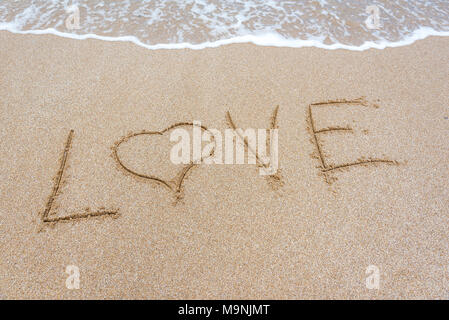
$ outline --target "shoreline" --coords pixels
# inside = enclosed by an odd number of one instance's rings
[[[361,45],[357,46],[338,43],[328,45],[316,40],[294,40],[286,39],[274,34],[266,34],[262,36],[247,35],[198,44],[185,43],[163,44],[148,45],[140,41],[140,39],[132,35],[114,37],[104,36],[93,34],[85,34],[81,35],[63,32],[51,28],[40,30],[18,30],[13,27],[8,27],[8,23],[0,24],[0,31],[7,31],[15,34],[52,35],[75,40],[84,40],[91,39],[114,42],[129,42],[149,50],[176,50],[183,49],[200,50],[210,48],[216,48],[222,46],[236,44],[252,44],[267,47],[294,48],[307,48],[311,47],[329,50],[336,50],[341,49],[353,51],[363,51],[371,49],[377,49],[382,50],[388,48],[394,48],[411,45],[417,41],[432,37],[449,37],[449,31],[438,31],[428,27],[421,27],[405,38],[399,41],[384,41],[378,42],[370,41],[366,41]]]

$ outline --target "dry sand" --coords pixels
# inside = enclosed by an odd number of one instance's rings
[[[0,31],[0,129],[1,176],[0,185],[0,294],[2,298],[211,298],[308,298],[449,298],[448,236],[449,108],[449,38],[430,38],[405,47],[360,52],[260,47],[252,45],[233,45],[197,51],[187,50],[151,51],[126,43],[72,40],[50,36],[17,35]],[[190,170],[183,182],[183,198],[177,202],[173,192],[161,184],[126,173],[114,160],[112,147],[125,135],[145,130],[158,132],[176,123],[200,120],[208,128],[229,129],[225,114],[229,110],[238,127],[268,128],[272,111],[279,104],[279,151],[283,185],[277,188],[252,165],[201,165]],[[170,179],[180,168],[147,155],[167,151],[168,147],[147,136],[120,150],[123,161],[140,172]],[[388,159],[399,164],[380,163],[329,170],[326,181],[309,119],[309,104],[338,99],[355,99],[362,96],[380,108],[358,104],[313,107],[314,130],[349,125],[354,131],[318,133],[318,141],[328,169],[363,157]],[[66,289],[66,265],[78,265],[81,274],[79,291]],[[380,268],[380,289],[368,290],[365,285],[366,269],[371,264]],[[71,214],[113,213],[109,215],[49,223],[42,222]],[[58,191],[47,213],[48,201],[57,182],[62,160],[65,164]],[[70,130],[74,130],[70,147],[64,151]]]

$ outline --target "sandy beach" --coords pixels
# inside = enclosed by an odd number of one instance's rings
[[[0,31],[0,171],[0,299],[91,299],[95,298],[126,299],[449,299],[449,187],[449,38],[431,37],[408,46],[361,52],[312,48],[282,48],[237,44],[200,50],[150,50],[128,43],[88,40],[80,41],[52,36],[20,35]],[[114,148],[120,140],[139,131],[162,131],[177,123],[200,121],[206,128],[228,129],[227,111],[240,128],[268,128],[276,105],[278,109],[280,175],[278,181],[259,175],[257,165],[197,165],[183,178],[180,199],[165,185],[125,172],[114,156]],[[135,170],[168,181],[178,175],[183,166],[173,165],[165,155],[170,147],[163,135],[156,142],[147,137],[120,148],[120,159]],[[380,270],[380,289],[371,290],[366,287],[366,268],[372,264]],[[68,265],[80,267],[80,289],[70,291],[66,286]],[[346,166],[361,159],[382,159],[387,161]],[[350,128],[352,132],[324,130],[337,127]]]

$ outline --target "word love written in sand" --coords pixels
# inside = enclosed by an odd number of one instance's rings
[[[323,102],[313,103],[308,106],[307,114],[308,128],[311,135],[311,139],[316,149],[316,153],[312,156],[319,161],[319,169],[326,183],[330,184],[337,179],[332,174],[338,171],[356,166],[368,166],[382,164],[397,165],[398,161],[382,158],[360,158],[355,161],[338,164],[329,164],[328,158],[324,150],[325,146],[321,136],[337,132],[350,133],[354,130],[348,126],[344,127],[332,126],[318,128],[313,115],[315,108],[347,106],[356,107],[370,107],[379,108],[374,104],[369,103],[363,98],[351,100],[343,99]],[[140,171],[124,160],[120,154],[120,147],[136,139],[158,139],[173,130],[192,127],[194,123],[186,122],[181,122],[160,131],[143,131],[136,133],[131,133],[117,141],[112,148],[113,152],[113,157],[121,171],[138,179],[155,182],[167,188],[171,192],[175,193],[176,199],[181,198],[182,186],[188,172],[207,158],[214,154],[216,145],[208,150],[207,154],[203,153],[200,160],[179,166],[179,172],[173,176],[145,173]],[[59,222],[84,219],[93,217],[108,216],[116,217],[119,213],[119,209],[107,209],[103,207],[95,211],[88,209],[84,212],[72,214],[65,216],[55,216],[54,203],[60,193],[61,185],[73,140],[74,130],[70,130],[62,156],[59,169],[54,180],[54,185],[41,218],[43,224],[53,224]],[[231,128],[236,132],[236,136],[244,146],[248,154],[256,152],[248,143],[247,139],[240,134],[241,130],[238,130],[228,111],[226,118]],[[279,170],[267,177],[271,186],[278,187],[283,185]],[[271,118],[269,130],[274,130],[278,128],[277,123],[278,107],[276,107]],[[269,167],[270,163],[261,160],[258,156],[254,154],[258,167]],[[207,127],[201,125],[200,130],[204,132],[209,132]]]

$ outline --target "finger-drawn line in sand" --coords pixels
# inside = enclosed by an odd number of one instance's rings
[[[54,180],[55,181],[52,192],[48,200],[44,211],[42,215],[42,223],[54,223],[63,221],[67,221],[83,219],[93,217],[117,215],[119,210],[105,210],[91,211],[88,208],[85,213],[78,213],[60,217],[50,217],[53,204],[58,195],[59,195],[63,177],[69,153],[71,148],[74,132],[73,128],[69,133],[65,146],[60,165],[59,169]]]
[[[243,142],[246,149],[254,155],[255,155],[256,161],[259,166],[263,166],[265,169],[269,169],[271,165],[270,162],[265,162],[260,159],[257,152],[250,145],[247,138],[242,136],[238,129],[238,128],[233,120],[229,111],[226,111],[226,118],[230,126]],[[276,173],[266,176],[271,180],[270,184],[274,189],[283,185],[281,173],[279,168]],[[277,119],[278,115],[279,105],[277,105],[272,114],[270,120],[270,126],[269,130],[278,129]],[[270,149],[271,141],[270,135],[267,136],[266,147],[268,151]]]
[[[114,159],[121,169],[127,173],[142,179],[154,181],[166,187],[171,191],[175,193],[177,199],[182,198],[181,192],[183,183],[189,171],[199,164],[191,163],[183,166],[183,167],[174,179],[168,180],[163,179],[154,175],[148,175],[137,172],[133,170],[126,166],[120,158],[118,154],[118,149],[120,145],[128,141],[132,138],[143,135],[162,135],[168,131],[177,127],[186,126],[194,126],[194,124],[190,122],[180,122],[172,125],[161,131],[149,131],[143,130],[139,132],[131,133],[123,137],[115,143],[112,147],[112,155]],[[206,127],[201,125],[200,128],[206,131],[208,130]],[[210,157],[214,151],[213,149],[209,155]]]
[[[319,138],[320,134],[338,131],[346,131],[353,132],[353,130],[350,126],[344,127],[329,127],[317,130],[312,113],[312,107],[335,105],[359,105],[369,107],[380,108],[377,104],[370,103],[363,97],[351,100],[343,99],[331,100],[309,104],[308,109],[308,120],[310,124],[311,133],[313,138],[313,142],[317,150],[318,156],[317,158],[320,160],[320,169],[324,176],[326,183],[331,184],[333,179],[328,176],[329,173],[335,170],[347,168],[355,166],[372,165],[381,163],[393,165],[398,165],[399,163],[394,160],[375,158],[367,158],[369,159],[362,158],[350,163],[345,163],[338,165],[328,165],[325,158],[322,144]]]
[[[379,108],[379,105],[372,103],[368,102],[365,98],[366,97],[361,97],[354,99],[350,100],[346,99],[341,99],[322,101],[324,102],[311,103],[310,105],[314,106],[325,105],[333,105],[337,104],[344,105],[360,105],[364,106],[369,107]]]
[[[315,133],[320,133],[336,131],[352,131],[352,128],[348,127],[328,127],[326,128],[325,128],[315,131]]]

